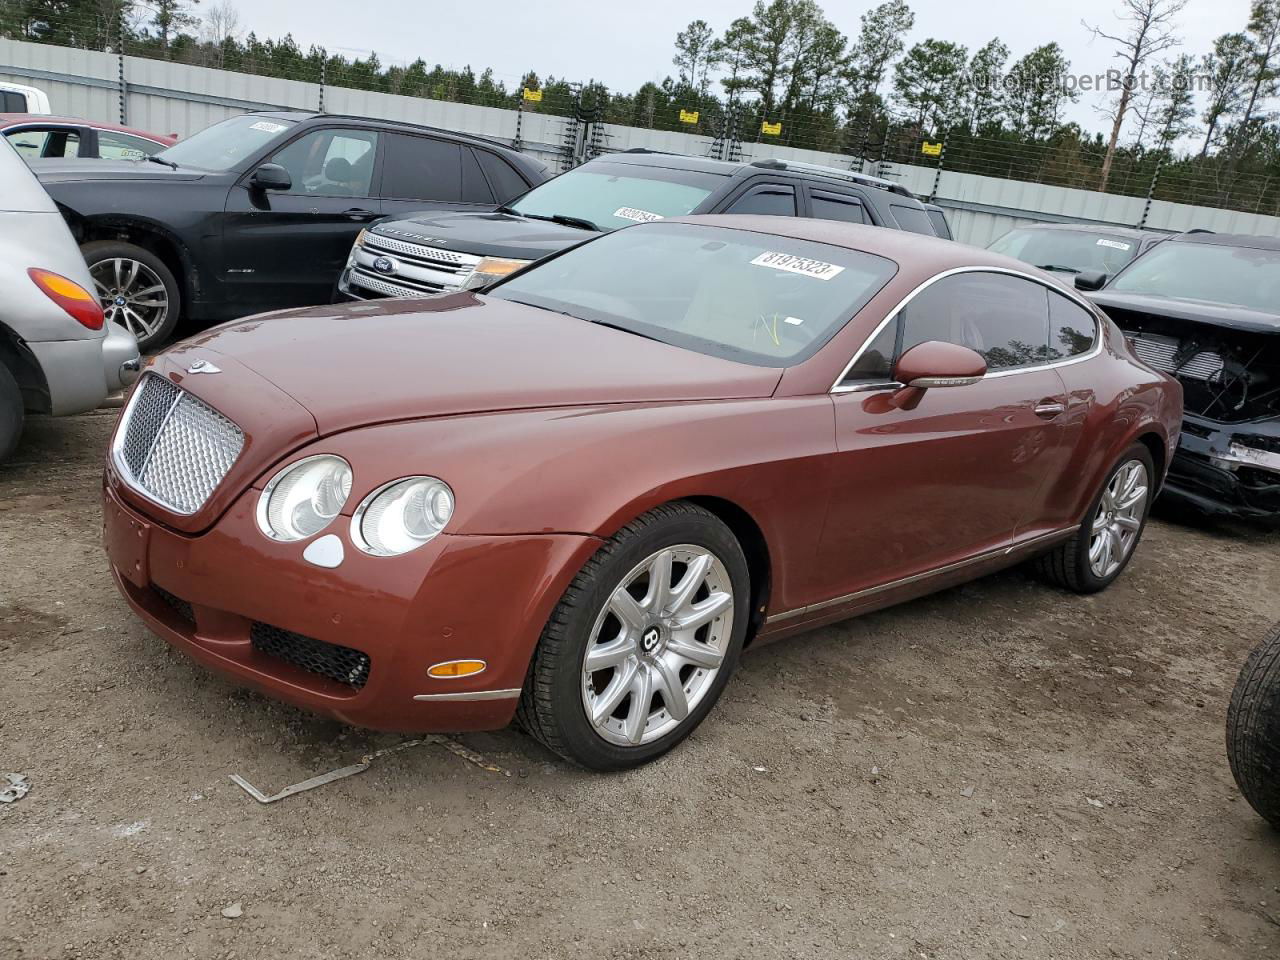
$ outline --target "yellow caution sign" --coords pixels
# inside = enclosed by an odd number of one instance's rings
[[[525,88],[523,90],[523,99],[532,102],[540,102],[543,98],[543,91]]]
[[[943,145],[941,142],[933,143],[935,142],[923,141],[921,148],[922,154],[936,157],[941,155]]]
[[[770,123],[766,121],[762,123],[761,131],[764,135],[775,136],[780,136],[782,129],[782,122]]]
[[[679,114],[679,122],[686,124],[696,124],[699,120],[699,111],[687,111],[683,109],[680,109]]]

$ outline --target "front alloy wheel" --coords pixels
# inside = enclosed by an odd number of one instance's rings
[[[145,264],[135,260],[117,257],[95,263],[90,270],[106,319],[127,328],[140,341],[152,339],[163,326],[170,310],[166,287],[157,274]]]
[[[533,655],[517,714],[520,724],[547,747],[574,762],[598,770],[626,769],[654,759],[683,740],[711,710],[732,674],[745,637],[750,607],[750,578],[743,548],[729,528],[710,511],[680,500],[654,509],[624,527],[589,559],[570,584],[550,618]]]
[[[723,562],[708,550],[687,543],[656,551],[631,570],[617,586],[597,618],[583,661],[583,706],[592,725],[603,739],[622,746],[650,743],[666,735],[687,718],[711,688],[721,668],[732,632],[734,599],[732,583]]]

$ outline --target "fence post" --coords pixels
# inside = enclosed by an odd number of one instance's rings
[[[116,25],[117,29],[118,87],[119,109],[119,124],[128,125],[128,94],[125,64],[125,12],[123,3],[118,10]]]
[[[327,78],[327,50],[321,47],[321,53],[322,57],[320,67],[319,85],[318,106],[318,113],[324,114],[325,110],[324,102]]]
[[[931,203],[936,197],[940,181],[941,174],[943,170],[947,139],[944,131],[936,168],[934,182],[928,199]]]
[[[1149,213],[1152,205],[1160,174],[1164,161],[1164,153],[1162,152],[1159,157],[1150,182],[1148,191],[1142,214],[1137,226],[1140,229],[1145,228]]]

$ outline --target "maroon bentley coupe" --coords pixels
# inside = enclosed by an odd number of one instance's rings
[[[486,292],[291,311],[232,323],[161,353],[135,388],[114,436],[105,471],[106,544],[120,591],[153,630],[206,665],[279,698],[362,726],[405,731],[491,729],[518,718],[546,746],[590,768],[635,766],[675,746],[713,709],[744,647],[889,605],[1031,559],[1048,580],[1080,593],[1106,588],[1130,561],[1178,437],[1182,404],[1178,384],[1135,359],[1115,326],[1071,289],[1015,260],[937,239],[833,222],[762,217],[711,217],[659,221],[610,233],[523,270]]]

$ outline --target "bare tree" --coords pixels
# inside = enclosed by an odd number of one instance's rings
[[[238,41],[243,33],[238,10],[229,0],[224,1],[209,7],[203,19],[202,40],[212,48],[217,66],[221,68],[224,64],[225,48],[229,42]]]
[[[1101,171],[1098,190],[1106,190],[1118,141],[1144,66],[1152,58],[1182,42],[1175,34],[1174,20],[1186,5],[1187,0],[1123,0],[1117,18],[1123,27],[1121,31],[1113,34],[1082,21],[1083,25],[1097,38],[1109,40],[1116,44],[1115,56],[1120,63],[1120,89],[1114,108],[1109,113],[1113,120],[1111,132]]]

